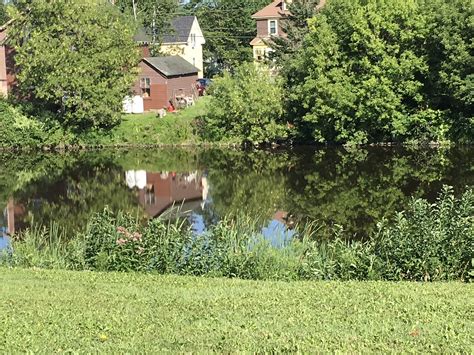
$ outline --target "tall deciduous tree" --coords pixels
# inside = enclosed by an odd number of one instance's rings
[[[430,140],[461,139],[457,126],[461,126],[465,138],[472,134],[472,109],[472,7],[464,0],[448,2],[426,0],[409,0],[403,2],[396,0],[331,0],[322,11],[310,21],[310,28],[302,49],[293,57],[291,81],[287,84],[290,90],[290,110],[295,118],[295,124],[305,136],[320,142],[348,142],[361,143],[394,140],[404,141],[413,139]]]
[[[7,22],[9,18],[7,11],[6,5],[2,2],[1,4],[0,2],[0,26],[1,26]]]
[[[309,32],[308,20],[314,16],[319,9],[320,0],[294,0],[289,4],[288,9],[290,11],[290,15],[286,17],[284,21],[281,21],[282,30],[287,35],[273,38],[269,43],[274,51],[272,53],[272,59],[277,60],[277,65],[281,67],[285,65],[287,60],[298,50],[301,48],[305,35]]]
[[[15,20],[9,31],[9,39],[16,51],[15,57],[19,92],[37,105],[54,113],[56,118],[65,126],[77,130],[84,130],[92,128],[108,128],[117,123],[120,118],[123,98],[127,95],[135,78],[138,59],[138,52],[133,41],[135,29],[116,7],[107,1],[97,0],[63,0],[49,1],[43,0],[29,1],[21,0],[16,3],[17,12],[14,16]]]
[[[457,140],[474,140],[474,7],[472,2],[468,0],[454,0],[450,1],[436,0],[425,0],[430,16],[430,35],[427,41],[427,55],[429,59],[430,71],[428,90],[432,106],[448,112],[448,120],[447,124],[450,128],[450,135]]]

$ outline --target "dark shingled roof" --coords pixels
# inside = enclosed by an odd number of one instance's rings
[[[172,32],[168,34],[164,34],[162,43],[174,43],[187,42],[190,35],[191,29],[195,19],[195,16],[181,16],[173,19],[171,23]]]
[[[181,16],[174,18],[171,22],[171,33],[163,34],[162,43],[168,44],[171,43],[178,43],[187,42],[190,35],[191,29],[195,19],[195,16]],[[140,28],[138,32],[134,37],[135,42],[149,43],[153,43],[152,35],[148,33],[144,28]]]
[[[197,74],[200,70],[194,66],[181,57],[179,56],[168,56],[166,57],[151,57],[143,58],[143,60],[156,70],[168,77],[173,76],[185,75],[190,74]]]

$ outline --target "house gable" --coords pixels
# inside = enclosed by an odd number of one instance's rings
[[[256,13],[252,15],[253,20],[254,19],[268,19],[272,18],[276,19],[288,16],[290,13],[286,8],[285,4],[285,0],[276,0],[272,2],[272,3],[260,10]]]

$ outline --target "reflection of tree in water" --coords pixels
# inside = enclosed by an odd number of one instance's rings
[[[405,207],[410,196],[434,198],[444,183],[453,184],[461,189],[467,184],[472,184],[472,178],[467,175],[468,170],[460,169],[459,156],[454,155],[449,151],[431,149],[412,152],[400,149],[388,149],[378,148],[362,150],[364,154],[359,150],[354,153],[340,149],[325,149],[314,153],[312,157],[308,154],[298,154],[297,173],[288,179],[292,191],[290,203],[296,215],[319,220],[327,225],[338,224],[342,226],[351,234],[365,235],[375,228],[375,222]]]
[[[176,184],[191,194],[182,199],[177,195],[169,194],[167,205],[174,200],[195,200],[197,206],[195,210],[203,225],[208,226],[215,223],[224,216],[249,216],[265,227],[270,220],[278,220],[281,214],[290,214],[296,222],[312,219],[328,225],[337,224],[344,226],[350,233],[366,234],[379,219],[403,207],[411,196],[434,198],[444,184],[453,184],[458,192],[474,182],[472,167],[474,152],[473,148],[440,150],[433,149],[415,150],[384,148],[359,149],[347,151],[343,148],[300,148],[292,150],[265,151],[209,150],[106,151],[69,154],[45,154],[18,156],[0,153],[0,208],[4,208],[13,196],[17,206],[26,210],[18,216],[19,225],[25,226],[32,221],[47,225],[53,220],[70,230],[84,227],[91,215],[108,205],[114,210],[129,211],[142,217],[159,215],[162,211],[145,213],[147,205],[156,205],[165,189],[155,183],[167,183],[170,189],[174,185],[169,175],[163,179],[161,173],[174,171]],[[147,182],[141,188],[130,189],[125,182],[125,173],[129,170],[145,170]],[[207,179],[209,190],[204,210],[200,207],[203,197],[202,177]],[[319,234],[329,235],[324,227]]]
[[[107,205],[113,210],[130,212],[142,217],[143,213],[136,203],[136,198],[123,183],[123,174],[121,169],[108,160],[101,161],[84,159],[74,160],[72,165],[68,165],[59,171],[52,170],[32,182],[27,184],[20,190],[15,193],[15,204],[24,206],[26,213],[17,217],[16,223],[19,228],[27,226],[33,222],[40,225],[49,225],[52,220],[68,231],[81,230],[87,223],[92,214],[101,210]]]
[[[273,153],[262,151],[213,151],[208,153],[205,160],[208,171],[210,190],[212,201],[213,216],[237,216],[246,215],[256,219],[263,225],[270,220],[275,213],[285,208],[285,201],[287,197],[287,172],[292,169],[292,165],[289,154],[285,152]]]
[[[210,192],[215,213],[220,216],[244,214],[261,219],[262,225],[269,220],[279,211],[289,212],[299,222],[307,220],[315,220],[327,227],[337,224],[342,226],[352,235],[366,236],[375,226],[375,222],[405,207],[410,196],[434,198],[444,184],[454,185],[458,191],[473,183],[473,177],[469,165],[474,151],[468,149],[463,152],[457,149],[447,150],[430,149],[410,151],[405,149],[381,148],[346,150],[342,148],[327,148],[315,150],[310,148],[301,148],[293,151],[279,152],[272,154],[265,152],[214,152],[204,159],[209,167]],[[323,228],[319,231],[322,236],[330,236],[330,228]]]

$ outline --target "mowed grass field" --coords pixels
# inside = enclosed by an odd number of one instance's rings
[[[10,269],[0,268],[0,353],[31,352],[51,353],[74,352],[169,352],[300,351],[306,352],[327,351],[358,352],[457,352],[472,353],[474,341],[474,285],[458,283],[320,282],[265,282],[155,275]]]
[[[124,115],[120,124],[111,131],[109,135],[101,137],[98,143],[105,145],[130,144],[131,145],[156,144],[194,144],[198,143],[199,139],[193,132],[193,123],[195,119],[203,116],[206,112],[206,108],[209,96],[199,98],[194,106],[179,111],[175,113],[168,113],[164,118],[159,118],[157,114],[152,112],[140,114],[130,114]]]

